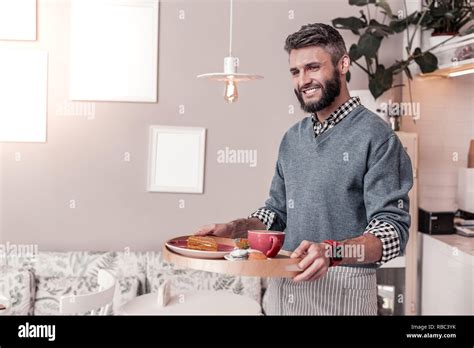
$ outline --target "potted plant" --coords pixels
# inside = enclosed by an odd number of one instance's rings
[[[450,37],[459,35],[462,28],[474,18],[474,9],[471,4],[471,0],[436,0],[434,1],[424,0],[424,6],[427,8],[427,12],[421,24],[424,30],[430,30],[431,31],[430,45],[433,46],[444,41]]]
[[[450,40],[453,36],[439,44],[423,50],[419,47],[414,47],[414,39],[417,32],[422,30],[435,29],[435,26],[440,27],[432,12],[434,0],[428,0],[427,6],[423,7],[421,11],[415,11],[410,14],[393,14],[390,6],[386,0],[349,0],[349,5],[361,7],[360,17],[337,18],[332,20],[333,27],[349,30],[359,37],[357,43],[351,45],[349,52],[351,63],[357,66],[367,74],[369,90],[375,99],[390,89],[399,85],[394,84],[394,76],[404,72],[410,81],[413,77],[409,65],[416,63],[423,74],[435,71],[438,67],[438,59],[431,51],[440,45]],[[383,40],[400,33],[407,34],[407,44],[404,48],[407,54],[405,59],[395,60],[389,65],[382,64],[379,59],[379,50]],[[465,17],[465,10],[463,6],[463,11],[452,12],[453,16],[463,15],[462,20],[452,18],[452,22],[464,25],[468,22]],[[473,31],[474,25],[466,29],[465,34]],[[382,20],[378,22],[376,12],[382,15]],[[350,81],[350,73],[346,79]],[[465,3],[466,0],[457,0]],[[459,29],[456,35],[459,35]]]

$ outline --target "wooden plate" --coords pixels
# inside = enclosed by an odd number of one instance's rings
[[[232,275],[267,277],[282,277],[291,278],[301,272],[297,265],[302,258],[290,258],[291,252],[281,250],[275,258],[264,260],[253,260],[231,261],[224,259],[202,259],[181,255],[169,249],[166,244],[163,247],[163,257],[165,261],[180,267]],[[231,246],[235,246],[234,240],[228,238],[212,237],[220,244]]]

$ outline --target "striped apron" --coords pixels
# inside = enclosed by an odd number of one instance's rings
[[[339,266],[330,268],[325,276],[319,279],[312,281],[295,282],[290,278],[269,278],[266,291],[263,298],[263,310],[265,315],[377,315],[377,296],[376,273],[375,269]]]

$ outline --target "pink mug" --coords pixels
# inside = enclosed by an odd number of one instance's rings
[[[261,251],[263,253],[268,257],[271,258],[276,256],[282,247],[285,239],[285,233],[278,231],[256,230],[248,230],[248,239],[250,248]]]

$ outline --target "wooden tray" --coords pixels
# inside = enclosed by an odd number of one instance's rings
[[[291,278],[300,273],[299,269],[297,265],[302,258],[290,258],[291,252],[282,250],[275,258],[264,260],[254,260],[232,261],[224,259],[204,259],[187,257],[176,253],[170,250],[164,244],[163,249],[163,257],[166,262],[171,263],[177,266],[192,269],[233,275],[267,277],[280,277]],[[234,241],[228,238],[213,237],[218,243],[235,246]]]

